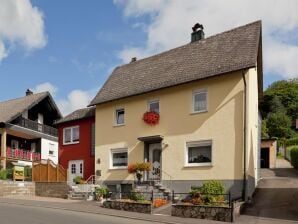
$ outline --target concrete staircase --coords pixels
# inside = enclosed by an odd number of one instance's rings
[[[78,185],[73,185],[71,186],[71,190],[70,192],[69,190],[68,199],[75,200],[86,200],[90,197],[88,196],[93,196],[93,194],[94,190],[97,185],[91,184],[82,184]]]
[[[159,181],[145,181],[140,184],[136,184],[136,185],[135,189],[141,192],[147,192],[144,196],[147,200],[151,200],[152,194],[149,193],[152,192],[153,192],[153,197],[156,198],[163,198],[169,200],[171,199],[171,189],[170,189],[165,186]]]

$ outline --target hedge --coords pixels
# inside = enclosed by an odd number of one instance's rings
[[[285,141],[286,145],[286,146],[290,146],[297,145],[298,147],[298,137],[294,137],[289,139],[288,139]]]
[[[290,160],[293,167],[297,169],[298,169],[298,146],[292,146],[290,150],[290,154],[291,160]]]

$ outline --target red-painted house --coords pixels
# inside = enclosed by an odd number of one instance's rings
[[[86,180],[92,175],[94,175],[94,167],[95,163],[94,159],[95,151],[95,108],[91,107],[77,110],[73,112],[61,119],[56,122],[58,128],[59,138],[59,163],[66,169],[68,169],[68,180],[72,181],[75,176],[80,176]]]

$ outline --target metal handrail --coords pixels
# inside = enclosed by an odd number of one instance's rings
[[[91,175],[89,178],[88,177],[86,181],[89,185],[90,183],[91,181],[91,184],[95,184],[95,179],[96,175]]]

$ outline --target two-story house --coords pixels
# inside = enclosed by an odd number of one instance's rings
[[[191,186],[200,186],[205,180],[220,180],[235,194],[240,194],[245,198],[252,195],[258,180],[259,117],[258,104],[258,99],[262,94],[262,49],[261,22],[257,21],[204,39],[203,29],[193,30],[190,43],[144,59],[138,60],[134,59],[129,63],[115,68],[90,105],[96,105],[96,132],[95,167],[96,173],[102,173],[98,180],[102,183],[112,187],[118,187],[122,184],[133,184],[134,176],[128,173],[127,168],[131,163],[148,161],[152,163],[153,168],[144,180],[159,180],[177,192],[188,192]],[[154,116],[148,117],[148,111],[155,111]]]
[[[38,93],[34,94],[28,89],[25,97],[23,97],[6,101],[0,102],[0,110],[1,160],[1,168],[5,169],[11,167],[13,162],[31,166],[32,165],[32,161],[44,159],[45,160],[49,159],[58,164],[58,132],[56,128],[54,128],[54,121],[62,117],[60,112],[49,92]]]
[[[68,180],[72,181],[74,177],[79,176],[86,180],[94,174],[94,167],[95,163],[94,159],[95,149],[95,107],[86,108],[77,110],[73,112],[61,119],[56,122],[59,134],[59,164],[63,166],[66,169],[68,169]]]

